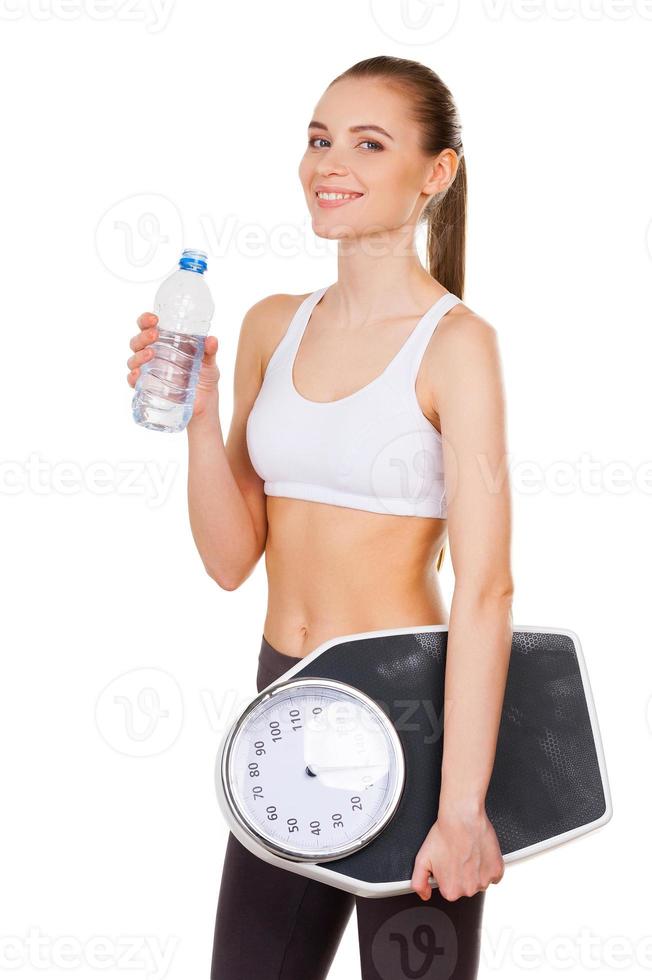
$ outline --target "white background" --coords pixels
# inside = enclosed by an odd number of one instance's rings
[[[2,84],[2,594],[0,950],[8,977],[207,978],[226,829],[217,807],[212,777],[216,746],[236,706],[252,696],[266,597],[263,561],[239,591],[223,592],[206,575],[191,536],[186,507],[186,436],[152,432],[133,424],[126,363],[136,319],[185,246],[206,249],[220,349],[222,427],[230,423],[234,356],[242,316],[255,301],[274,292],[306,293],[336,279],[335,246],[312,236],[297,172],[313,107],[330,79],[361,58],[387,53],[425,61],[448,83],[460,108],[469,181],[469,234],[466,303],[498,329],[506,383],[514,515],[515,625],[571,627],[583,643],[603,738],[614,806],[610,825],[565,847],[512,867],[486,897],[480,978],[645,977],[652,962],[649,841],[652,665],[650,637],[650,315],[652,142],[650,134],[652,3],[618,0],[475,4],[375,2],[174,3],[0,0],[0,68]],[[349,980],[359,974],[354,914],[329,976]],[[449,603],[453,586],[449,558],[442,573]]]

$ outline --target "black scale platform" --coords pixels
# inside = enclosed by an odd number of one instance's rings
[[[494,827],[504,856],[526,849],[559,843],[561,835],[573,834],[609,816],[599,736],[592,723],[590,691],[586,690],[573,638],[565,633],[529,631],[515,627],[494,767],[485,804],[488,816]],[[292,678],[327,677],[351,684],[379,702],[397,727],[406,759],[406,783],[399,809],[381,835],[356,853],[323,863],[330,871],[372,882],[411,879],[416,850],[413,842],[423,840],[437,817],[443,740],[442,735],[444,674],[448,631],[443,630],[368,637],[335,643],[292,674]],[[430,781],[420,777],[425,771],[434,775]]]

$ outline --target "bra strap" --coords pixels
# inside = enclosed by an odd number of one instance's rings
[[[289,338],[294,348],[297,347],[303,334],[305,328],[314,308],[330,286],[323,286],[306,296],[296,311],[288,331]]]
[[[442,317],[456,305],[463,301],[454,294],[449,291],[437,301],[427,313],[416,332],[409,340],[410,358],[410,385],[415,384],[419,369],[427,346]]]
[[[280,363],[292,362],[305,327],[312,310],[328,287],[322,287],[309,294],[298,306],[291,319],[283,336],[269,359],[265,373],[268,374]]]

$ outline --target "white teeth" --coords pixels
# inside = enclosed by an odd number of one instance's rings
[[[353,194],[335,193],[317,192],[319,198],[326,200],[332,200],[351,199],[360,195]]]

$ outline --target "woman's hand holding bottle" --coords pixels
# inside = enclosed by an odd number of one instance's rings
[[[197,380],[191,420],[209,418],[213,415],[217,418],[218,402],[218,384],[220,373],[216,361],[218,342],[214,335],[207,335],[205,341],[204,350]],[[135,388],[142,367],[155,357],[154,345],[159,336],[158,325],[158,317],[153,312],[144,312],[137,319],[139,333],[130,339],[130,348],[134,352],[127,362],[129,370],[127,381],[131,387]]]

